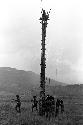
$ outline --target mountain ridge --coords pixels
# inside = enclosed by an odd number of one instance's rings
[[[0,91],[3,91],[4,94],[4,90],[5,91],[13,93],[21,92],[26,91],[34,91],[34,88],[39,88],[40,84],[40,75],[35,73],[31,71],[17,70],[19,69],[8,67],[0,67]],[[66,84],[53,80],[52,78],[50,84],[49,83],[49,78],[47,78],[46,83],[46,85],[51,86],[56,86],[61,85],[59,86],[63,86]]]
[[[0,98],[2,94],[2,96],[10,95],[15,94],[13,95],[20,94],[22,95],[24,93],[28,99],[29,96],[30,97],[32,97],[34,94],[39,95],[40,91],[40,75],[37,74],[31,71],[18,70],[14,68],[6,67],[1,67],[0,70]],[[75,97],[83,96],[83,84],[79,85],[80,84],[76,84],[70,85],[66,84],[56,81],[55,81],[51,79],[50,84],[49,83],[49,78],[47,78],[46,83],[46,94],[50,94],[56,96],[56,97],[61,96],[77,96]]]

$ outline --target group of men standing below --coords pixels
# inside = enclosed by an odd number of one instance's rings
[[[46,117],[48,117],[48,115],[55,114],[55,117],[57,117],[60,112],[62,114],[64,111],[64,104],[62,99],[58,99],[58,97],[55,104],[55,100],[53,96],[47,95],[45,99],[45,104],[44,105],[45,107],[44,108],[46,113]],[[34,108],[36,109],[37,112],[38,110],[38,102],[40,101],[38,101],[36,96],[33,96],[32,110],[32,113]]]
[[[62,99],[57,98],[56,102],[55,104],[55,100],[53,96],[47,95],[45,99],[45,106],[44,104],[45,108],[44,106],[46,117],[50,117],[53,113],[54,116],[54,113],[56,118],[59,114],[60,112],[62,114],[64,111],[64,104]],[[16,104],[15,109],[18,113],[21,113],[21,101],[19,95],[16,95],[16,101],[15,99]],[[32,113],[34,108],[35,108],[38,113],[38,107],[39,99],[38,101],[36,96],[33,96],[33,99],[31,100],[32,104]]]

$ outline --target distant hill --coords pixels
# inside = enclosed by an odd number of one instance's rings
[[[39,84],[39,76],[36,74],[30,71],[27,72],[22,70],[18,70],[14,68],[6,67],[0,67],[0,88],[1,92],[2,90],[6,91],[4,90],[13,92],[16,91],[20,91],[27,90],[31,88],[32,88],[32,86]]]
[[[37,94],[35,95],[39,95],[40,91],[40,87],[39,89],[40,83],[40,75],[37,74],[31,71],[28,71],[18,70],[14,68],[6,67],[0,67],[0,98],[3,98],[3,95],[5,98],[5,96],[9,97],[14,95],[18,93],[22,96],[30,99],[31,97],[32,99],[32,95]],[[50,83],[49,85],[49,78],[47,78],[46,83],[46,94],[50,94],[53,95],[57,98],[58,97],[63,97],[70,98],[74,97],[77,98],[78,96],[79,100],[82,96],[83,98],[83,84],[81,84],[67,85],[67,84],[52,80],[51,78]]]
[[[37,74],[31,71],[18,70],[14,68],[6,67],[0,67],[0,91],[3,91],[14,92],[14,93],[20,91],[18,92],[24,91],[28,91],[36,87],[36,86],[39,87],[40,83],[40,75]],[[58,86],[56,85],[60,85],[62,86],[66,84],[59,82],[58,82],[51,79],[50,84],[51,85]],[[46,83],[48,86],[49,82],[48,77]],[[1,92],[3,93],[5,92]]]

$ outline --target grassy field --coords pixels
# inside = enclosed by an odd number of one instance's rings
[[[11,100],[6,101],[0,101],[0,125],[83,125],[83,101],[82,97],[78,98],[79,97],[70,97],[66,96],[68,97],[63,97],[64,102],[65,110],[64,114],[62,116],[59,112],[59,116],[55,118],[51,118],[51,120],[50,121],[44,117],[39,116],[37,112],[35,110],[32,114],[31,107],[31,102],[27,101],[26,102],[22,101],[21,112],[20,114],[15,111],[15,107],[16,103],[15,102],[11,102]],[[7,100],[7,98],[5,99]]]

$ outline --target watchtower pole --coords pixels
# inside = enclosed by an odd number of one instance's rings
[[[45,72],[46,64],[45,51],[46,50],[45,45],[46,32],[46,28],[48,23],[47,22],[49,19],[49,13],[47,12],[46,14],[45,10],[42,9],[42,17],[40,17],[41,22],[40,22],[42,25],[42,38],[41,42],[42,40],[41,47],[42,45],[41,52],[41,65],[40,63],[41,68],[40,79],[40,89],[41,87],[40,93],[40,97],[41,101],[39,107],[40,116],[41,114],[42,116],[44,112],[43,108],[43,105],[45,101],[45,82],[46,84],[45,77]]]

